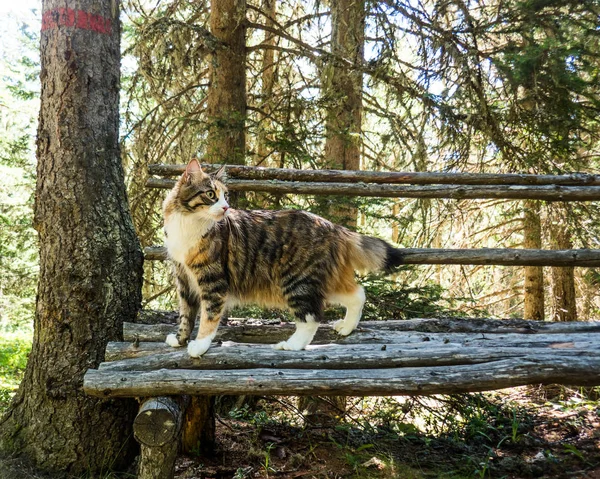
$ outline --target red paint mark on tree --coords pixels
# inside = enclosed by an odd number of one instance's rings
[[[78,29],[89,30],[103,34],[111,34],[111,20],[98,14],[94,14],[80,10],[76,10],[69,8],[58,8],[44,13],[42,17],[42,31],[52,30],[61,27],[73,27]]]
[[[82,29],[86,30],[90,29],[89,26],[89,16],[87,12],[81,10],[77,10],[76,13],[76,23],[75,27],[79,29]]]

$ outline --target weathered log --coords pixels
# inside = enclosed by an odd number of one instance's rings
[[[450,317],[446,318],[415,318],[403,320],[360,321],[360,328],[375,328],[383,330],[434,332],[445,332],[518,333],[531,333],[542,332],[551,333],[600,332],[600,321],[584,321],[564,323],[546,322],[509,318],[499,319],[483,318]],[[163,326],[176,323],[179,315],[177,311],[153,310],[142,310],[135,323],[126,323],[125,331],[134,324],[162,324]],[[229,317],[229,327],[247,326],[261,328],[271,326],[293,328],[293,323],[283,323],[277,319],[241,318]],[[331,328],[331,324],[323,323],[320,328]]]
[[[335,370],[267,369],[232,370],[224,374],[220,371],[184,370],[165,370],[138,372],[88,370],[84,379],[84,390],[88,394],[100,397],[119,397],[186,394],[199,395],[207,394],[316,395],[417,395],[440,394],[486,391],[529,384],[559,384],[583,386],[600,385],[600,357],[587,358],[554,356],[515,358],[472,365],[440,366],[425,368],[402,368]]]
[[[517,341],[507,342],[506,346],[501,345],[504,341],[492,341],[496,345],[489,347],[486,340],[471,341],[468,346],[451,341],[445,342],[430,341],[416,344],[356,345],[335,345],[310,346],[304,351],[278,351],[267,345],[227,343],[210,348],[201,359],[190,358],[186,350],[174,350],[166,345],[157,352],[144,357],[128,358],[102,363],[98,368],[103,371],[147,371],[159,369],[211,369],[218,370],[264,368],[331,369],[384,368],[399,367],[426,367],[446,365],[475,364],[516,357],[552,355],[600,357],[600,337],[595,349],[591,347],[591,342],[566,342],[555,336],[555,342],[529,342],[527,335],[523,342]]]
[[[492,333],[496,334],[508,332],[519,337],[519,333],[531,333],[531,336],[540,336],[539,332],[564,335],[591,332],[600,332],[600,322],[554,323],[540,323],[537,330],[535,324],[527,328],[528,321],[523,321],[522,330],[506,328],[494,329],[494,324],[484,330],[474,322],[470,330],[466,320],[448,321],[445,329],[441,320],[411,320],[407,321],[390,321],[362,322],[352,334],[346,337],[341,337],[335,332],[330,324],[321,324],[312,344],[319,344],[336,342],[342,344],[366,343],[422,342],[429,332],[461,331],[479,332],[483,335]],[[269,344],[286,339],[293,333],[295,326],[291,323],[276,325],[242,324],[223,326],[217,332],[216,341],[231,341],[241,343]],[[125,341],[164,341],[166,335],[174,332],[176,326],[169,324],[148,325],[133,323],[124,323],[123,332]],[[465,339],[475,339],[475,334],[464,334]],[[499,339],[504,339],[509,336],[495,336]]]
[[[371,171],[327,170],[307,170],[276,168],[269,168],[233,165],[226,165],[226,173],[229,178],[253,180],[269,180],[323,182],[352,182],[402,184],[444,184],[467,185],[560,185],[585,186],[600,185],[600,175],[595,175],[584,173],[575,173],[560,175],[504,174],[487,174],[436,172],[393,172]],[[152,164],[148,166],[149,174],[159,176],[179,176],[185,169],[185,165]],[[209,172],[214,172],[223,165],[203,164],[202,168]]]
[[[596,267],[600,266],[600,250],[585,249],[565,250],[513,249],[495,248],[471,249],[442,249],[420,248],[398,248],[403,256],[404,264],[443,264],[466,265],[491,265],[514,266],[563,266]],[[146,260],[167,260],[167,254],[166,247],[145,247],[144,252]]]
[[[155,397],[147,399],[143,402],[135,419],[133,427],[136,440],[141,444],[151,447],[160,447],[170,442],[177,441],[181,428],[184,408],[182,408],[180,403],[169,397]]]
[[[140,456],[137,479],[172,479],[174,476],[174,469],[178,448],[177,442],[166,444],[160,447],[150,447],[143,445],[140,446]]]
[[[174,469],[179,443],[179,435],[182,425],[183,409],[180,402],[168,397],[154,397],[146,400],[142,405],[134,422],[134,434],[141,447],[140,461],[138,471],[138,479],[172,479],[174,475]]]
[[[565,341],[559,335],[547,336],[543,340],[537,336],[522,335],[522,339],[515,338],[516,344],[506,342],[506,338],[498,339],[489,336],[466,340],[461,342],[448,337],[440,338],[433,336],[423,336],[423,342],[414,341],[396,344],[406,353],[438,349],[442,354],[442,350],[449,350],[456,348],[478,347],[495,348],[515,347],[522,348],[556,348],[567,347],[574,350],[584,349],[589,350],[600,349],[600,339],[596,339],[596,335],[580,335],[577,341]],[[119,342],[108,342],[106,363],[99,368],[112,368],[110,362],[143,358],[156,355],[174,355],[164,357],[176,364],[182,364],[175,367],[183,367],[187,362],[178,363],[178,359],[186,359],[185,349],[174,349],[161,342],[141,342],[137,347],[133,348],[131,343]],[[218,352],[219,343],[215,343],[203,358],[215,367],[224,358],[212,355]],[[249,347],[269,347],[273,345],[265,339],[262,343],[251,344],[243,343]],[[367,347],[390,347],[390,342],[370,342]],[[333,342],[327,343],[323,340],[322,344],[313,343],[311,347],[323,347],[329,344],[334,346]],[[353,344],[342,344],[343,347],[356,346]],[[293,361],[290,356],[289,361]]]
[[[522,185],[408,185],[353,183],[299,182],[272,180],[242,180],[232,179],[227,181],[227,186],[230,191],[257,191],[275,194],[298,194],[406,198],[484,199],[510,199],[514,200],[533,199],[549,201],[595,201],[600,200],[600,186]],[[151,178],[146,181],[146,187],[157,188],[173,188],[175,180]]]

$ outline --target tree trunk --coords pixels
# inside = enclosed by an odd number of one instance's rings
[[[44,0],[41,42],[41,107],[38,130],[37,151],[38,164],[34,224],[40,239],[40,268],[33,344],[24,379],[10,409],[0,422],[0,446],[3,451],[18,453],[41,468],[80,475],[129,465],[134,450],[130,427],[137,407],[133,401],[100,401],[84,394],[82,387],[84,372],[103,361],[107,341],[122,338],[122,322],[134,319],[141,302],[142,253],[131,222],[125,189],[118,139],[119,118],[120,40],[119,3],[90,0],[72,0],[68,8],[60,0]]]
[[[208,134],[205,161],[209,163],[229,163],[243,165],[245,161],[246,140],[245,131],[246,107],[246,0],[211,0],[210,23],[211,33],[226,47],[213,51],[210,64],[210,85],[208,93],[207,108]],[[207,452],[213,449],[215,428],[214,405],[215,398],[208,396],[194,398],[188,407],[184,427],[184,450],[188,451],[198,445],[200,452]],[[233,192],[229,201],[234,207],[243,206],[243,193]]]
[[[263,53],[261,79],[262,84],[261,89],[260,119],[257,143],[257,163],[263,166],[276,165],[274,159],[269,162],[268,158],[272,152],[269,143],[270,137],[269,133],[272,128],[272,123],[271,118],[273,101],[272,100],[273,91],[276,80],[275,50],[270,48],[264,48]],[[276,24],[277,5],[276,0],[263,0],[262,5],[262,9],[266,16],[265,22],[268,27],[275,28]],[[277,37],[272,33],[266,30],[263,44],[267,46],[275,46]]]
[[[543,267],[529,266],[524,268],[524,319],[537,320],[544,320],[544,298]],[[524,209],[523,228],[524,242],[523,247],[529,249],[541,249],[542,245],[540,213],[539,201],[524,201]]]
[[[360,170],[362,106],[362,70],[349,70],[347,66],[333,60],[326,66],[323,76],[323,95],[328,101],[326,123],[326,137],[323,168],[346,170]],[[333,55],[342,57],[355,64],[362,64],[364,56],[365,5],[363,0],[331,0],[331,20],[332,30],[331,51]],[[329,396],[324,398],[310,397],[300,398],[299,409],[305,412],[305,418],[310,422],[326,425],[337,422],[345,414],[346,396]],[[325,207],[324,214],[333,221],[353,229],[357,227],[358,209],[346,198],[329,197],[319,200]]]
[[[352,70],[334,59],[326,67],[323,76],[323,85],[324,95],[328,102],[326,122],[325,168],[345,170],[360,170],[363,74],[360,69]],[[333,55],[344,58],[352,63],[362,65],[364,56],[365,5],[363,0],[332,0],[331,5],[332,42],[331,50]],[[358,210],[342,199],[329,205],[330,215],[334,221],[349,227],[356,227]]]
[[[577,321],[577,316],[574,271],[574,267],[557,267],[552,269],[552,294],[553,300],[552,321]],[[570,250],[573,246],[568,222],[569,213],[567,204],[561,203],[557,203],[548,205],[549,210],[548,218],[551,223],[550,231],[552,247],[557,249],[561,248]]]
[[[246,4],[245,0],[211,0],[210,32],[227,47],[218,49],[212,54],[210,66],[210,84],[207,103],[208,135],[205,161],[209,163],[221,163],[244,164],[245,158],[246,79]]]

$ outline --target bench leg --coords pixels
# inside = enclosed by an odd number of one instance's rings
[[[174,468],[178,450],[178,446],[177,441],[159,447],[151,447],[141,444],[140,460],[137,479],[173,479],[174,475]]]
[[[179,445],[179,438],[182,427],[186,403],[183,401],[168,397],[147,398],[141,405],[137,416],[134,422],[134,435],[141,447],[141,452],[138,473],[138,479],[172,479],[174,475],[174,468]]]
[[[181,440],[182,452],[188,454],[210,454],[214,452],[215,446],[215,427],[214,396],[191,396],[184,416],[182,436]]]

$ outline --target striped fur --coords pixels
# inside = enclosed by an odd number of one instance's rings
[[[166,242],[170,257],[174,261],[180,305],[180,323],[178,334],[167,337],[167,343],[175,347],[187,343],[198,311],[201,316],[198,338],[187,346],[191,356],[200,356],[208,349],[225,309],[238,304],[252,303],[269,307],[291,308],[297,320],[297,332],[288,340],[275,346],[280,349],[304,349],[311,341],[322,318],[325,302],[340,304],[347,307],[347,317],[334,325],[340,334],[347,335],[357,326],[364,302],[364,291],[355,282],[354,271],[389,271],[403,262],[400,253],[382,240],[355,233],[308,212],[293,210],[271,211],[246,211],[229,209],[226,200],[226,188],[216,176],[206,175],[193,160],[164,202]]]

